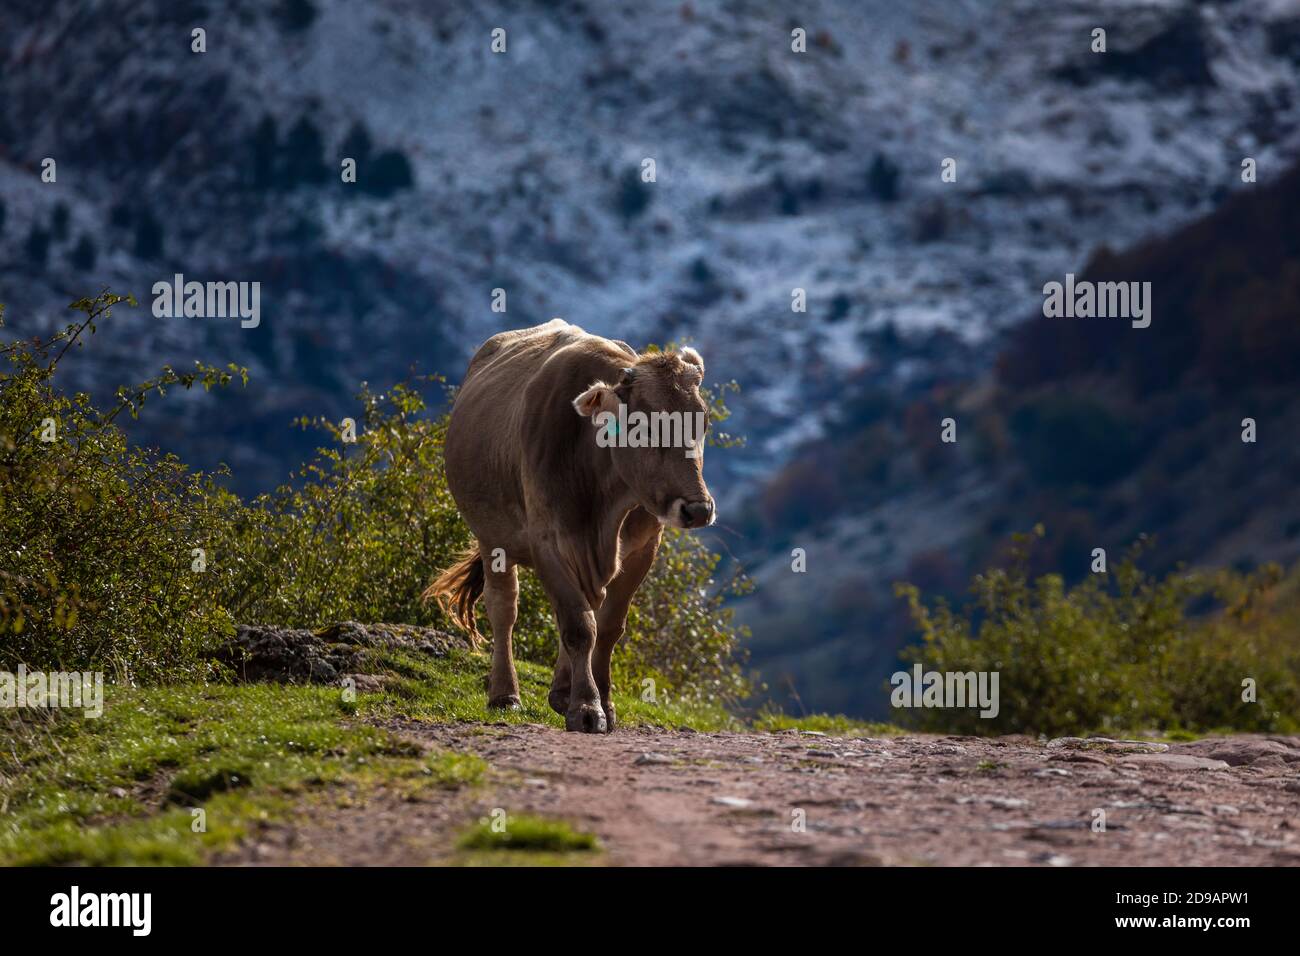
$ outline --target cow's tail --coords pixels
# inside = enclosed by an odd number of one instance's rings
[[[483,593],[485,578],[479,546],[475,544],[465,551],[458,561],[440,573],[421,595],[422,602],[436,601],[450,619],[468,633],[472,646],[477,647],[480,641],[474,610],[476,602]]]

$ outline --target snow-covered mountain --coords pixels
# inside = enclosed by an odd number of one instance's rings
[[[16,329],[52,323],[67,299],[103,282],[145,298],[154,281],[172,276],[263,281],[263,326],[252,331],[204,320],[156,320],[144,309],[121,319],[122,335],[96,347],[115,377],[198,356],[249,364],[255,379],[245,404],[259,418],[341,408],[357,378],[384,382],[416,359],[455,378],[469,352],[491,331],[561,315],[588,328],[637,341],[694,338],[716,374],[741,380],[737,427],[753,438],[750,467],[763,471],[834,412],[834,380],[867,360],[860,332],[889,322],[909,332],[942,326],[975,340],[1031,311],[1043,281],[1079,265],[1097,243],[1120,246],[1186,219],[1234,186],[1243,155],[1255,157],[1265,178],[1294,141],[1297,5],[1272,2],[952,2],[426,4],[411,2],[35,2],[8,3],[0,16],[3,37],[0,281]],[[405,159],[414,185],[381,196],[364,190],[383,151]],[[356,147],[359,127],[372,143],[355,185],[340,182],[339,161]],[[42,258],[28,247],[33,230],[47,231],[60,203],[70,220]],[[243,450],[261,480],[282,469],[275,443]],[[234,405],[209,427],[239,437],[242,423]],[[93,267],[68,261],[83,233],[95,248]],[[45,156],[58,161],[57,183],[38,178]],[[1093,28],[1107,30],[1108,53],[1091,52]],[[491,311],[492,289],[507,289],[507,314]],[[792,312],[792,289],[807,290],[808,312]],[[792,52],[793,30],[807,31],[807,53]],[[641,183],[643,160],[654,159],[657,182]],[[941,181],[943,159],[956,160],[956,182]],[[193,29],[205,30],[206,53],[192,52]],[[495,28],[505,29],[506,52],[491,52]]]

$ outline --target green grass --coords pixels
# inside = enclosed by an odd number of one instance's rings
[[[426,762],[426,771],[436,785],[444,789],[454,790],[467,786],[475,786],[482,782],[488,769],[488,763],[475,755],[450,752],[442,752],[433,755]]]
[[[1230,728],[1221,728],[1202,733],[1179,729],[1169,730],[1152,739],[1156,742],[1191,742],[1206,736],[1231,735],[1237,732]]]
[[[551,668],[525,662],[517,662],[522,708],[513,711],[489,710],[486,706],[486,681],[490,660],[487,654],[454,650],[444,659],[401,651],[381,652],[378,664],[394,676],[382,694],[359,696],[360,713],[376,717],[402,717],[440,721],[480,721],[545,724],[562,728],[565,720],[549,708],[547,697],[551,682]],[[722,707],[687,701],[660,700],[656,702],[642,701],[638,695],[621,693],[614,687],[614,702],[619,726],[658,726],[673,728],[689,727],[698,731],[741,730],[741,722]]]
[[[777,712],[766,711],[760,714],[752,720],[752,728],[757,731],[778,732],[788,730],[803,730],[824,733],[831,736],[856,737],[875,737],[901,734],[907,732],[901,728],[889,724],[857,720],[842,715],[818,714],[796,717]]]
[[[461,854],[454,860],[462,865],[568,865],[595,862],[590,858],[597,855],[601,845],[593,834],[575,830],[566,821],[526,815],[507,816],[504,826],[494,826],[493,821],[482,820],[464,832],[456,842]]]
[[[389,784],[403,790],[469,785],[481,778],[487,766],[476,758],[453,754],[422,755],[410,744],[380,729],[346,720],[352,710],[337,689],[259,685],[232,687],[210,685],[144,689],[106,687],[104,716],[93,720],[78,715],[11,712],[0,717],[0,734],[10,745],[0,757],[0,864],[195,864],[213,852],[233,845],[263,821],[287,816],[306,799],[340,784]],[[193,830],[196,808],[205,813],[205,832]]]
[[[337,688],[266,685],[187,685],[147,688],[106,686],[104,715],[96,720],[59,712],[0,712],[0,865],[193,865],[237,844],[267,822],[291,818],[307,806],[378,787],[416,798],[428,788],[457,789],[482,784],[491,768],[477,756],[442,751],[423,756],[416,746],[366,721],[395,717],[436,722],[564,723],[547,705],[550,668],[520,663],[522,709],[509,712],[486,710],[485,680],[490,658],[481,652],[455,651],[443,659],[405,652],[383,652],[376,664],[391,677],[382,692],[362,694],[350,703]],[[505,840],[471,829],[453,861],[469,865],[591,862],[594,839],[557,822],[513,817]],[[651,702],[615,692],[619,726],[689,727],[699,731],[744,730],[744,723],[720,707],[680,701]],[[892,727],[827,716],[794,718],[767,713],[753,724],[757,730],[807,729],[854,737],[896,732]],[[194,810],[203,810],[206,830],[194,831]]]

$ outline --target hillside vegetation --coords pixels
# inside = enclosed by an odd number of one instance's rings
[[[0,381],[0,607],[0,668],[102,670],[120,685],[229,680],[232,676],[213,656],[241,622],[313,629],[343,620],[448,627],[440,610],[417,599],[430,573],[450,562],[469,541],[445,484],[441,458],[447,416],[429,413],[417,383],[400,384],[381,394],[362,386],[355,423],[299,421],[323,428],[331,440],[278,490],[247,502],[173,457],[131,445],[117,420],[175,387],[238,388],[244,370],[200,365],[119,390],[116,405],[102,412],[82,394],[64,395],[55,382],[60,364],[129,300],[108,293],[72,304],[82,317],[51,341],[15,341],[2,348],[8,367]],[[1035,553],[1017,544],[974,582],[977,603],[968,611],[947,611],[945,591],[922,578],[902,591],[924,640],[914,657],[944,671],[999,670],[1009,703],[997,721],[975,721],[952,710],[897,714],[894,719],[937,729],[1054,731],[1153,727],[1172,730],[1275,729],[1294,726],[1300,706],[1296,682],[1296,579],[1269,565],[1252,574],[1143,574],[1131,558],[1077,586],[1059,571],[1035,575]],[[752,688],[743,671],[744,633],[734,621],[727,599],[747,587],[743,576],[714,579],[718,558],[695,537],[668,531],[660,559],[639,596],[616,666],[616,683],[630,690],[650,687],[655,705],[702,707],[724,714],[745,704]],[[534,579],[525,574],[515,651],[521,660],[549,667],[557,651],[549,605]],[[407,702],[446,691],[447,670],[423,674],[405,673]],[[1264,706],[1235,705],[1242,679],[1256,680]],[[928,611],[922,591],[935,591],[942,603]],[[764,711],[764,726],[779,727],[779,715]],[[714,416],[725,419],[726,407],[714,398]],[[461,705],[441,717],[470,717]]]
[[[890,590],[901,579],[955,602],[980,570],[1005,564],[1008,534],[1042,524],[1046,531],[1027,558],[1030,575],[1058,575],[1067,586],[1086,580],[1096,547],[1115,558],[1134,541],[1144,540],[1143,566],[1157,576],[1179,567],[1250,572],[1273,562],[1289,568],[1300,555],[1300,443],[1300,325],[1300,232],[1300,167],[1265,182],[1240,186],[1214,212],[1172,233],[1126,250],[1098,249],[1079,273],[1080,281],[1151,281],[1152,324],[1138,329],[1125,320],[1030,317],[1002,336],[999,358],[991,371],[921,375],[905,395],[891,391],[881,374],[900,362],[939,364],[962,348],[939,337],[922,342],[883,332],[872,341],[878,359],[845,396],[846,413],[827,437],[810,444],[769,483],[741,521],[748,539],[764,542],[755,553],[796,545],[837,559],[816,596],[794,587],[778,561],[773,572],[753,568],[759,587],[751,604],[762,605],[767,585],[786,586],[778,602],[782,619],[753,650],[771,684],[777,683],[769,658],[778,653],[800,688],[818,687],[817,704],[873,715],[879,682],[895,667],[897,651],[917,634],[913,620]],[[942,443],[939,423],[949,416],[957,423],[957,442]],[[806,610],[816,604],[820,626],[809,626]],[[746,621],[774,612],[761,605]],[[1255,441],[1242,441],[1251,424]]]
[[[131,445],[117,420],[174,387],[238,387],[244,370],[200,365],[182,374],[171,369],[136,387],[119,389],[115,406],[99,411],[84,394],[64,395],[54,381],[61,363],[118,308],[134,302],[108,293],[74,303],[82,318],[50,341],[13,341],[0,352],[8,366],[0,375],[0,567],[0,667],[106,670],[121,681],[154,682],[219,676],[209,658],[239,621],[311,628],[342,620],[446,626],[438,607],[421,605],[418,596],[434,571],[451,563],[470,540],[445,484],[441,458],[447,416],[428,413],[417,383],[399,384],[383,394],[361,387],[353,442],[341,423],[301,420],[298,426],[323,428],[331,441],[276,491],[246,502],[222,487],[222,474],[198,474],[175,457]],[[630,623],[615,679],[655,681],[657,694],[732,702],[745,695],[737,638],[724,598],[744,580],[713,581],[717,558],[696,539],[670,531]],[[557,645],[548,602],[534,578],[524,575],[515,652],[523,660],[552,663]]]
[[[919,709],[911,712],[916,726],[945,732],[1074,735],[1082,728],[1118,734],[1156,728],[1168,733],[1228,729],[1294,733],[1300,721],[1300,567],[1284,579],[1277,565],[1267,565],[1252,573],[1176,571],[1164,577],[1151,576],[1139,567],[1141,543],[1108,570],[1071,585],[1054,572],[1034,578],[1028,571],[1032,546],[1044,532],[1040,526],[1033,535],[1014,535],[1008,565],[975,576],[969,601],[956,609],[941,599],[927,607],[915,585],[898,586],[923,639],[903,654],[932,672],[997,672],[1000,676],[998,714],[985,719],[974,709]]]

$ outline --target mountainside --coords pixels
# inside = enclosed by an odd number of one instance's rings
[[[1033,554],[1033,568],[1077,580],[1091,572],[1095,548],[1104,548],[1112,565],[1130,546],[1147,537],[1142,565],[1162,572],[1179,563],[1207,569],[1293,562],[1300,554],[1300,339],[1295,321],[1300,305],[1300,166],[1275,181],[1233,196],[1214,213],[1171,234],[1124,251],[1099,250],[1079,276],[1079,281],[1150,281],[1153,301],[1151,326],[1136,329],[1128,319],[1035,317],[1005,333],[995,370],[965,383],[948,383],[914,396],[890,395],[867,376],[850,395],[837,437],[810,444],[758,494],[742,520],[746,539],[762,541],[774,556],[753,569],[759,585],[741,613],[756,630],[755,656],[780,698],[814,687],[816,705],[881,714],[883,681],[898,665],[896,651],[911,629],[890,586],[900,579],[961,602],[970,576],[997,560],[1009,534],[1043,523],[1047,532]],[[807,575],[792,574],[788,549],[798,546],[807,553]],[[956,442],[942,443],[940,420],[954,420]]]
[[[878,470],[891,428],[936,434],[944,387],[984,381],[1011,328],[1040,307],[1042,283],[1082,269],[1100,245],[1127,250],[1209,213],[1242,186],[1241,159],[1256,159],[1262,184],[1275,180],[1296,151],[1300,16],[1290,4],[1261,0],[1203,4],[946,0],[710,4],[653,2],[417,4],[408,0],[236,2],[12,1],[0,9],[0,286],[11,331],[32,336],[62,323],[66,302],[106,285],[141,298],[68,369],[96,392],[196,358],[249,366],[249,387],[146,414],[135,433],[205,467],[226,460],[241,491],[265,490],[281,480],[314,440],[287,428],[296,415],[346,415],[359,380],[382,386],[417,367],[457,379],[474,348],[492,332],[560,317],[633,343],[693,339],[714,377],[742,383],[731,428],[750,437],[748,449],[710,456],[710,480],[722,503],[722,543],[759,567],[760,591],[752,600],[756,660],[776,684],[786,671],[810,705],[856,710],[895,645],[892,605],[860,606],[857,596],[917,564],[948,585],[980,550],[951,556],[1008,487],[975,468],[941,480],[927,463],[910,483],[888,484]],[[151,287],[177,273],[199,280],[262,282],[260,326],[245,330],[233,319],[156,319],[149,311]],[[810,585],[788,581],[788,549],[848,536],[854,544],[834,547],[836,570]],[[1255,549],[1256,534],[1234,549],[1226,511],[1203,543],[1217,557]],[[808,605],[827,610],[824,632],[805,636]],[[863,428],[886,410],[915,408],[912,419]],[[1107,29],[1108,53],[1090,52],[1093,28]],[[340,181],[343,158],[357,159],[358,182]],[[807,53],[791,52],[793,29],[807,30]],[[44,158],[57,160],[57,181],[41,182]],[[506,30],[506,53],[491,52],[493,29]],[[508,312],[491,311],[495,288],[506,289]],[[191,52],[193,29],[205,30],[206,53]],[[806,290],[807,312],[791,311],[794,289]],[[956,182],[940,178],[946,158],[956,160]],[[644,160],[655,160],[655,182],[641,181]]]

